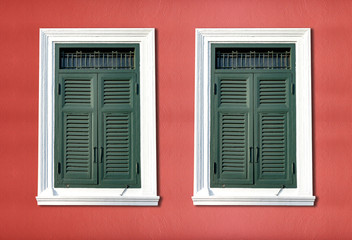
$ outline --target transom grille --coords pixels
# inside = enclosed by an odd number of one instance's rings
[[[103,49],[93,48],[61,48],[60,51],[60,69],[135,69],[135,49],[131,48],[107,48]]]
[[[279,48],[275,49],[263,48],[217,48],[216,51],[216,69],[291,69],[291,55],[290,48]]]

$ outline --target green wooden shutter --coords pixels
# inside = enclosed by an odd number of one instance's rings
[[[56,100],[58,105],[56,110],[55,161],[56,179],[55,186],[78,186],[88,184],[97,184],[97,167],[95,161],[94,154],[97,143],[97,117],[96,113],[97,109],[96,102],[97,77],[96,74],[59,74],[57,89],[57,96]]]
[[[139,111],[139,92],[136,74],[128,73],[121,73],[119,74],[99,74],[100,97],[99,98],[99,122],[100,162],[101,186],[122,187],[128,185],[131,187],[140,187],[140,175],[138,170],[140,161],[139,124],[140,120]]]
[[[212,44],[211,49],[212,56],[211,67],[211,103],[210,170],[211,178],[210,187],[256,187],[260,188],[281,187],[296,187],[295,164],[296,158],[295,95],[294,91],[295,67],[295,46],[288,44]]]
[[[211,183],[211,187],[221,187],[232,186],[240,184],[253,184],[253,164],[250,163],[252,151],[251,146],[253,146],[252,130],[253,118],[252,114],[253,108],[252,90],[253,74],[216,74],[212,81],[212,86],[211,117],[211,169],[213,176]]]
[[[256,166],[256,185],[261,186],[281,187],[284,184],[286,187],[295,186],[295,178],[293,177],[295,160],[295,106],[292,77],[290,73],[269,73],[265,74],[254,74],[256,94],[255,131],[258,135],[255,139],[255,144],[257,152],[256,161],[258,162]]]

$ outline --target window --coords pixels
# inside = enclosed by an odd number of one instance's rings
[[[57,88],[55,106],[55,169],[55,187],[127,187],[131,188],[140,187],[140,180],[139,169],[140,161],[139,138],[140,134],[139,65],[139,46],[123,44],[113,46],[109,44],[98,45],[56,44],[56,58],[55,79]]]
[[[41,29],[40,70],[39,162],[38,193],[37,199],[38,205],[157,205],[159,198],[156,192],[156,147],[155,124],[155,74],[154,29]]]
[[[195,176],[193,201],[195,205],[313,205],[315,198],[312,194],[312,162],[310,72],[310,29],[196,29],[196,80],[195,113]]]
[[[260,45],[256,44],[246,45],[212,44],[211,54],[212,58],[211,77],[211,84],[213,88],[211,96],[211,136],[210,145],[211,187],[296,187],[296,181],[294,168],[295,164],[295,119],[294,68],[291,64],[294,54],[294,45]]]

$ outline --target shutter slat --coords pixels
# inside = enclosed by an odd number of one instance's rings
[[[64,103],[68,105],[82,105],[91,104],[91,95],[92,95],[91,91],[92,85],[91,87],[92,82],[91,79],[74,79],[66,78],[68,79],[64,79]]]
[[[105,138],[106,159],[105,160],[104,170],[106,175],[126,174],[126,175],[130,174],[129,163],[128,159],[130,159],[130,147],[131,135],[130,131],[131,121],[129,113],[111,113],[105,116],[105,132],[110,133],[109,137]],[[122,144],[124,144],[122,148]]]
[[[220,167],[221,171],[221,174],[230,175],[231,178],[236,177],[236,175],[246,175],[247,168],[246,166],[247,162],[246,155],[246,140],[247,136],[246,129],[246,122],[247,118],[245,114],[228,113],[226,114],[221,114],[220,120],[221,124],[220,128],[221,150],[220,148],[221,156],[221,163]],[[233,136],[234,133],[242,135],[239,137]]]
[[[287,173],[287,150],[287,122],[286,113],[262,113],[260,117],[260,124],[261,128],[260,130],[261,150],[260,173],[261,179],[281,179],[285,180]],[[281,132],[275,132],[275,136],[271,132],[274,130],[278,130]]]
[[[259,103],[264,105],[271,104],[286,104],[287,102],[287,94],[288,85],[287,80],[283,79],[275,80],[260,79],[262,80],[259,80]]]
[[[68,113],[65,117],[65,136],[67,136],[65,139],[65,172],[68,176],[75,177],[79,177],[78,175],[81,173],[88,173],[91,171],[90,160],[91,162],[90,155],[91,119],[90,114],[80,114]],[[69,136],[70,137],[78,137],[80,138],[79,142],[70,140]],[[79,118],[81,123],[80,124],[72,123],[72,119],[76,119]],[[80,136],[82,136],[81,133],[85,134],[86,137],[82,139]]]
[[[131,96],[132,86],[131,79],[114,79],[112,80],[108,79],[104,79],[103,90],[104,98],[103,96],[104,105],[117,104],[131,104]]]
[[[246,104],[247,102],[247,88],[248,88],[246,79],[221,79],[220,82],[220,103],[223,104]]]

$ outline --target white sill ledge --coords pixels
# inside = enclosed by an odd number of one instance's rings
[[[112,189],[101,189],[93,188],[89,189],[75,188],[77,189],[69,188],[71,189],[56,188],[52,189],[48,188],[47,190],[40,193],[36,198],[38,205],[90,205],[113,206],[158,206],[158,204],[160,197],[155,195],[151,193],[146,193],[139,189],[129,189],[121,195],[124,189],[120,188]]]
[[[38,205],[90,205],[113,206],[158,206],[159,197],[145,197],[147,196],[139,197],[124,196],[118,197],[115,196],[111,197],[77,197],[73,196],[73,197],[56,196],[54,197],[36,197]]]
[[[260,196],[256,197],[250,196],[238,196],[234,197],[228,196],[201,196],[197,197],[193,196],[192,199],[194,205],[257,205],[266,206],[264,205],[273,206],[314,206],[315,196],[305,196],[295,197],[291,196],[287,197],[281,196]]]

